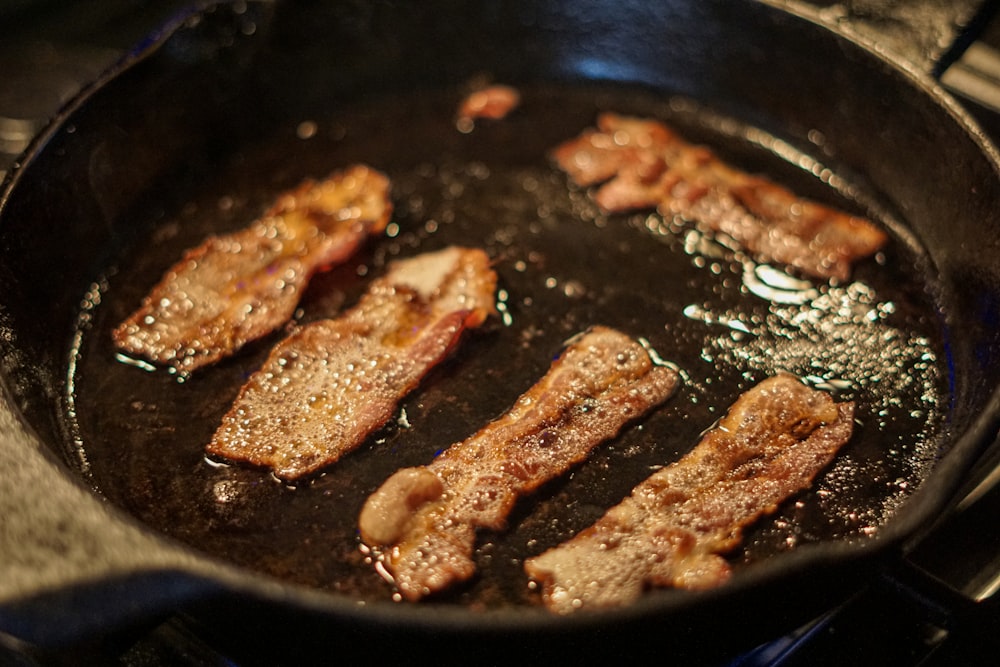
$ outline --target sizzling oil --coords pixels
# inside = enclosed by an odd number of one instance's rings
[[[631,89],[550,89],[523,89],[523,106],[502,122],[480,122],[469,134],[457,131],[453,116],[461,91],[412,94],[409,99],[362,99],[323,118],[302,119],[229,156],[212,180],[176,192],[150,193],[149,209],[148,236],[97,279],[83,306],[71,359],[70,424],[82,467],[100,493],[147,524],[195,548],[265,574],[366,601],[392,599],[392,591],[357,538],[356,520],[363,502],[395,469],[422,464],[502,413],[543,373],[565,339],[595,323],[616,327],[642,339],[681,371],[686,383],[666,406],[598,450],[589,461],[517,506],[506,532],[483,535],[476,554],[480,576],[441,599],[486,608],[537,602],[520,567],[524,559],[568,538],[593,521],[651,472],[686,453],[743,390],[781,369],[858,404],[856,436],[814,487],[753,528],[732,558],[739,568],[812,541],[865,539],[877,531],[919,484],[941,444],[947,409],[946,349],[919,256],[899,241],[857,268],[852,281],[841,285],[818,282],[760,263],[682,221],[647,213],[606,216],[547,161],[546,151],[592,124],[599,109],[663,117],[741,168],[765,173],[811,197],[859,212],[874,212],[891,230],[903,230],[860,180],[842,179],[806,151],[694,106]],[[233,358],[196,372],[183,383],[164,371],[117,357],[108,332],[130,312],[166,268],[207,234],[244,226],[282,189],[354,162],[366,162],[391,176],[396,213],[385,234],[348,263],[313,279],[295,316],[298,323],[334,315],[357,300],[368,280],[393,259],[453,244],[480,246],[493,257],[500,280],[497,317],[482,330],[470,333],[455,354],[400,404],[398,417],[324,474],[295,485],[282,484],[263,471],[207,461],[202,450],[242,384],[284,332],[250,345]],[[821,153],[833,150],[819,141],[805,147]]]

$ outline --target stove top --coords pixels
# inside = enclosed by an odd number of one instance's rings
[[[1000,585],[1000,532],[994,528],[1000,512],[1000,447],[995,445],[976,470],[954,511],[900,564],[840,607],[832,609],[799,630],[720,663],[732,667],[841,664],[930,665],[986,664],[1000,652],[1000,599],[994,593]],[[0,158],[0,180],[57,110],[87,84],[189,3],[182,1],[107,0],[64,4],[54,0],[17,0],[0,6]],[[916,62],[926,58],[938,63],[940,79],[971,112],[989,135],[1000,141],[1000,19],[976,23],[993,12],[978,13],[976,3],[872,1],[830,2],[812,2],[838,21],[849,21],[858,32],[882,40]],[[227,665],[250,663],[253,657],[228,654],[183,615],[174,615],[146,626],[67,651],[44,651],[0,634],[0,663],[22,666],[77,664],[98,664],[131,667],[186,664]],[[930,20],[942,28],[936,33],[921,26],[918,32],[931,42],[913,40],[913,22]],[[974,40],[970,48],[950,52],[950,45]]]

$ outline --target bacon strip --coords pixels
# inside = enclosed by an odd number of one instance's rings
[[[113,331],[113,339],[120,349],[186,373],[230,355],[246,343],[275,330],[290,318],[310,277],[318,271],[348,259],[369,235],[382,232],[392,214],[388,179],[380,173],[360,164],[341,171],[320,182],[308,181],[281,196],[264,215],[239,232],[209,237],[200,245],[186,252],[144,299],[140,307]]]
[[[416,386],[422,377],[452,350],[464,329],[478,327],[494,311],[496,276],[484,251],[454,247],[393,263],[385,276],[374,281],[358,304],[338,318],[313,322],[276,345],[262,367],[248,379],[207,447],[208,454],[272,469],[277,477],[292,481],[330,464],[354,448],[391,417],[399,400]]]
[[[553,364],[546,376],[519,398],[510,411],[463,442],[453,445],[427,466],[403,469],[392,475],[367,501],[358,520],[362,537],[368,545],[384,547],[382,560],[404,598],[415,600],[471,577],[476,569],[472,559],[476,528],[501,530],[516,500],[585,459],[594,446],[617,435],[624,425],[667,399],[675,390],[679,375],[669,368],[654,365],[645,349],[623,333],[598,326],[575,340]]]
[[[502,85],[491,85],[476,91],[465,97],[459,105],[456,122],[458,129],[464,132],[472,131],[475,120],[482,118],[496,120],[503,119],[520,104],[520,93],[513,87]]]
[[[730,577],[730,566],[720,555],[739,545],[742,529],[761,516],[775,511],[780,503],[793,494],[809,487],[818,471],[825,467],[852,434],[854,405],[850,402],[837,404],[827,394],[807,387],[790,375],[779,375],[764,381],[741,396],[718,426],[708,432],[690,453],[641,482],[623,502],[609,510],[599,521],[563,544],[525,562],[528,575],[542,584],[545,606],[558,613],[569,613],[581,608],[621,606],[638,598],[646,586],[670,586],[698,589],[720,585]]]
[[[867,220],[800,198],[790,191],[763,178],[746,174],[722,162],[707,148],[687,143],[673,130],[661,122],[606,113],[598,116],[598,126],[555,148],[551,156],[578,186],[601,185],[594,194],[594,200],[606,213],[657,207],[664,216],[680,215],[731,237],[745,248],[764,258],[791,265],[817,278],[847,280],[853,262],[873,254],[887,242],[887,235]]]

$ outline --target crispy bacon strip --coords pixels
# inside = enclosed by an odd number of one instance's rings
[[[852,262],[873,254],[887,242],[886,234],[869,221],[799,197],[790,191],[763,178],[746,174],[722,162],[707,148],[686,143],[674,130],[657,121],[604,113],[598,117],[597,129],[591,129],[553,149],[553,158],[578,186],[600,185],[594,194],[594,201],[607,213],[657,207],[665,215],[680,215],[729,236],[758,256],[788,264],[818,278],[848,279]]]
[[[403,469],[392,475],[367,501],[358,520],[362,537],[368,545],[385,547],[382,560],[402,595],[413,601],[473,576],[475,568],[472,558],[476,528],[501,530],[516,500],[585,459],[594,446],[615,436],[627,422],[634,420],[672,395],[678,382],[678,373],[666,367],[654,365],[644,347],[621,332],[599,327],[577,338],[554,363],[548,373],[516,402],[510,411],[465,441],[455,444],[427,466]]]
[[[375,280],[358,304],[338,318],[310,323],[277,345],[263,365],[247,381],[207,447],[208,454],[269,468],[281,479],[294,480],[329,465],[354,448],[391,417],[399,400],[416,386],[422,377],[451,351],[465,329],[479,326],[494,311],[496,276],[484,251],[452,247],[393,263],[385,276]]]
[[[543,586],[543,600],[550,610],[566,614],[578,609],[624,605],[636,599],[647,586],[670,586],[698,589],[720,585],[730,577],[730,565],[720,556],[740,543],[742,529],[763,515],[771,513],[789,496],[809,487],[818,471],[825,467],[852,434],[854,405],[850,402],[837,404],[825,393],[809,388],[787,374],[767,379],[741,396],[718,426],[708,432],[690,453],[641,482],[623,502],[609,510],[599,521],[563,544],[525,562],[525,571]]]
[[[388,178],[376,171],[360,164],[341,171],[320,182],[308,181],[281,196],[264,215],[239,232],[209,237],[200,245],[186,252],[144,299],[140,307],[113,331],[113,339],[120,349],[186,373],[230,355],[247,342],[263,336],[285,323],[291,316],[308,281],[315,272],[348,259],[369,235],[383,231],[392,212]]]

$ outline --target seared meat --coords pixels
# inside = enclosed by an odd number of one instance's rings
[[[365,166],[354,166],[318,182],[309,181],[279,197],[275,204],[261,217],[242,230],[226,235],[209,237],[168,270],[135,311],[113,331],[114,341],[122,350],[187,373],[236,352],[245,343],[265,335],[289,320],[310,277],[316,272],[345,260],[372,234],[382,232],[390,217],[389,181],[384,175]]]
[[[741,396],[724,419],[706,435],[690,453],[641,482],[623,502],[609,510],[599,521],[567,542],[525,562],[526,573],[542,584],[544,603],[555,612],[568,613],[580,608],[596,608],[623,605],[636,599],[647,586],[672,586],[698,589],[720,585],[730,577],[730,566],[720,555],[739,545],[742,529],[761,516],[772,512],[788,497],[810,486],[814,477],[852,436],[854,403],[835,403],[828,394],[809,388],[790,375],[780,375],[764,381]]]
[[[554,363],[546,375],[517,400],[509,412],[464,441],[453,445],[427,466],[400,470],[390,478],[367,500],[359,519],[362,538],[370,545],[382,547],[383,563],[403,596],[414,601],[474,575],[473,555],[476,528],[502,529],[516,500],[585,459],[594,446],[618,434],[624,425],[666,400],[675,390],[679,375],[668,367],[654,365],[644,347],[619,331],[598,327],[577,338]]]
[[[476,91],[472,93],[463,100],[459,106],[456,123],[459,130],[466,132],[472,131],[475,120],[483,118],[497,120],[502,119],[520,104],[520,93],[514,88],[502,85],[492,85]]]
[[[790,191],[763,178],[746,174],[722,162],[706,147],[689,144],[661,122],[604,113],[598,117],[598,126],[557,147],[551,156],[578,186],[600,185],[594,194],[594,201],[606,212],[620,212],[633,209],[658,208],[665,217],[678,215],[727,235],[759,257],[788,264],[818,278],[848,279],[852,262],[875,253],[888,240],[885,233],[866,220],[799,197]]]
[[[312,322],[277,345],[263,365],[247,381],[207,447],[208,454],[270,468],[278,478],[293,480],[330,464],[355,447],[391,417],[399,400],[416,386],[427,371],[447,356],[465,329],[479,326],[494,311],[496,276],[484,251],[452,247],[393,263],[385,276],[375,280],[357,305],[338,318]]]

